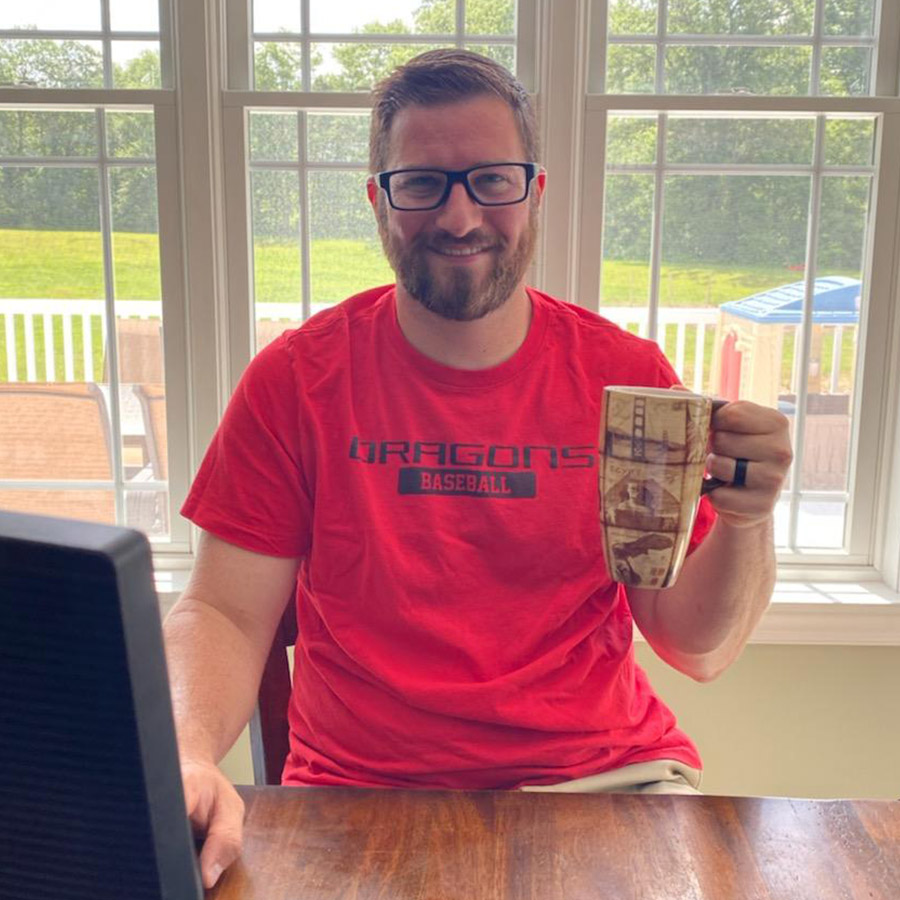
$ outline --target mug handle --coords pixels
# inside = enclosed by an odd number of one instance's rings
[[[701,496],[705,495],[720,487],[730,485],[732,482],[713,477],[703,478],[701,486]],[[712,410],[711,417],[721,408],[731,401],[722,398],[712,397]]]

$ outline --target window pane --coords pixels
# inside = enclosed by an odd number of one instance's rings
[[[159,0],[110,0],[110,21],[111,29],[115,31],[136,31],[159,32]]]
[[[842,547],[846,511],[845,504],[837,501],[825,502],[818,500],[801,499],[798,514],[798,545],[805,548],[829,548],[838,549]]]
[[[300,235],[299,177],[295,171],[257,170],[251,172],[253,246],[254,250],[254,290],[258,319],[260,303],[282,303],[299,304],[302,298],[301,275],[302,249]]]
[[[824,150],[826,165],[872,165],[875,129],[875,120],[871,118],[851,118],[830,117],[826,118]]]
[[[249,112],[250,147],[250,160],[293,161],[298,160],[298,130],[297,113],[293,112],[285,113]]]
[[[254,33],[274,33],[282,31],[297,33],[302,32],[301,7],[301,0],[253,0],[252,5],[253,20],[252,24]]]
[[[159,253],[156,174],[155,166],[112,167],[108,174],[112,223],[113,269],[117,302],[123,304],[133,300],[159,300],[161,296],[159,273]],[[122,377],[127,381],[158,381],[162,378],[128,378]],[[154,366],[154,373],[162,371]],[[123,309],[120,314],[128,315]]]
[[[668,120],[667,139],[667,160],[674,163],[765,164],[812,164],[815,121],[811,118],[800,119],[744,118],[715,118],[684,116],[670,116]]]
[[[798,280],[791,267],[802,266],[805,250],[810,181],[806,176],[713,175],[707,176],[669,176],[665,183],[660,290],[660,322],[668,323],[658,338],[683,378],[691,385],[732,400],[740,398],[775,408],[779,402],[783,328],[762,317],[754,318],[759,308],[746,309],[746,304],[722,306]],[[698,343],[696,333],[685,328],[703,324],[705,331]]]
[[[859,310],[862,291],[862,265],[871,178],[863,176],[826,177],[823,182],[817,262],[817,284],[806,386],[808,393],[804,453],[800,483],[801,490],[843,491],[848,489],[852,398],[854,389]],[[795,400],[798,379],[795,373],[793,390]]]
[[[657,29],[657,0],[612,0],[609,4],[609,31],[613,34],[655,34]]]
[[[377,4],[335,3],[330,0],[310,0],[310,28],[313,33],[333,34],[354,33],[379,33],[402,34],[407,33],[454,34],[456,29],[455,0],[434,0],[425,4],[419,0],[383,0]]]
[[[18,39],[0,39],[0,83],[33,85],[39,87],[72,88],[94,88],[103,86],[103,61],[101,43],[96,41],[33,39]]]
[[[101,30],[101,13],[100,0],[81,0],[81,2],[58,2],[58,0],[31,0],[27,3],[15,3],[11,2],[0,5],[0,29],[23,29],[30,28],[48,30]]]
[[[8,157],[75,156],[85,156],[98,157],[96,113],[90,111],[68,111],[0,110],[0,156]]]
[[[313,91],[369,91],[376,82],[387,75],[397,67],[419,54],[442,45],[415,44],[337,43],[320,43],[312,45],[311,54]]]
[[[280,90],[299,91],[303,89],[302,78],[302,45],[298,43],[282,42],[255,42],[254,47],[254,82],[256,90]]]
[[[666,77],[666,93],[716,93],[747,92],[756,94],[801,95],[808,93],[811,55],[810,47],[698,46],[669,46],[665,53]]]
[[[313,171],[309,177],[309,198],[311,245],[311,278],[313,311],[323,305],[331,305],[373,285],[389,283],[395,279],[382,252],[374,216],[366,196],[366,172]]]
[[[856,36],[869,35],[874,33],[875,0],[825,0],[824,9],[824,30],[827,35],[852,35]]]
[[[366,164],[368,160],[368,149],[370,117],[368,113],[362,114],[330,114],[308,113],[307,118],[308,148],[309,159],[313,162],[348,162]]]
[[[98,172],[92,167],[0,167],[0,297],[13,298],[99,300],[104,297],[102,250],[99,215]],[[85,379],[80,356],[74,361],[79,380]],[[20,357],[18,377],[25,379],[24,357]],[[51,372],[47,380],[56,380]],[[80,318],[75,328],[82,328]],[[61,205],[59,197],[67,198]]]
[[[112,41],[111,48],[113,71],[113,86],[122,89],[155,89],[161,87],[160,51],[158,42],[120,41]]]
[[[825,47],[822,51],[820,78],[820,93],[833,96],[862,96],[870,93],[871,49],[860,47]]]
[[[496,0],[490,3],[474,3],[470,2],[465,5],[465,31],[469,34],[516,35],[516,7],[515,0]]]
[[[786,35],[808,35],[812,33],[814,0],[753,0],[749,2],[737,3],[718,0],[668,0],[668,30],[673,33],[701,34]]]
[[[615,44],[608,47],[607,60],[607,76],[606,89],[608,93],[649,93],[654,91],[655,81],[656,51],[654,46],[643,45]]]
[[[607,132],[607,165],[640,164],[652,164],[656,159],[657,119],[656,115],[610,115],[608,119]]]
[[[155,154],[155,139],[153,112],[128,112],[106,111],[107,152],[111,157],[126,158],[153,158]]]
[[[601,313],[614,319],[619,324],[637,333],[637,321],[646,321],[646,312],[650,291],[650,257],[654,183],[654,175],[615,175],[607,175],[605,190],[601,290]],[[612,313],[606,307],[634,307],[639,317]]]

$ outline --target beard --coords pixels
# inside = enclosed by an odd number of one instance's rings
[[[501,307],[509,298],[522,280],[533,255],[538,229],[537,206],[529,200],[529,215],[527,225],[514,248],[500,236],[493,237],[481,230],[474,231],[459,240],[448,235],[421,232],[408,244],[403,244],[387,227],[386,209],[380,207],[378,219],[379,232],[384,251],[399,281],[408,293],[430,311],[448,320],[463,321],[476,320]],[[482,276],[463,267],[435,272],[430,263],[431,248],[439,250],[443,247],[463,248],[484,245],[491,247],[493,262],[488,272]]]

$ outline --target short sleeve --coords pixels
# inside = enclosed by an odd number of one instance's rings
[[[307,552],[310,538],[312,504],[300,454],[300,429],[301,403],[285,339],[279,338],[254,357],[241,379],[207,451],[180,513],[215,536],[251,551],[279,557],[301,557]]]

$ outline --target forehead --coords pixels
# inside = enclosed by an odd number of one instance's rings
[[[459,169],[482,163],[504,161],[524,161],[524,151],[513,111],[507,103],[495,96],[480,96],[465,100],[432,106],[408,106],[399,111],[393,120],[389,142],[388,169],[428,166]]]

